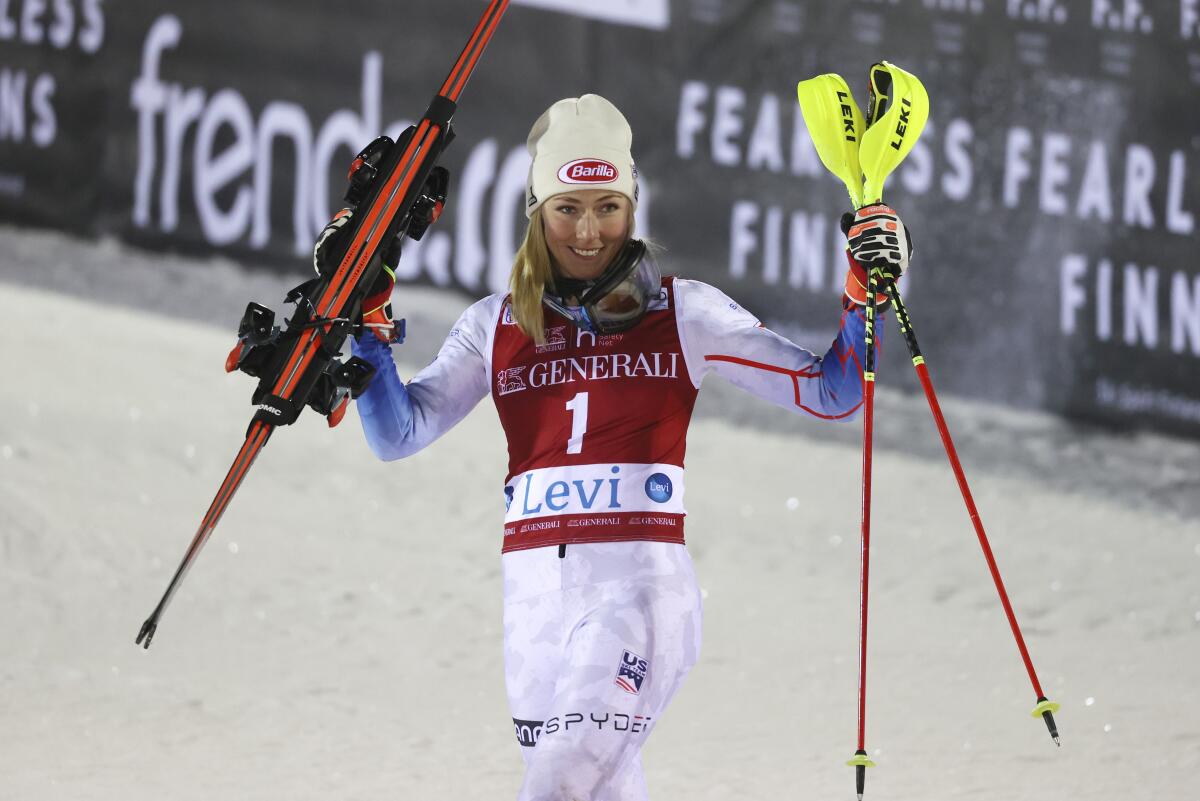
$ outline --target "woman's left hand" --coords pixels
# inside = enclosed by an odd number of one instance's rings
[[[853,214],[847,213],[841,218],[841,226],[849,241],[848,258],[851,267],[846,280],[846,295],[856,304],[865,306],[868,269],[882,291],[877,294],[876,307],[883,305],[887,301],[886,289],[889,284],[897,280],[908,267],[912,249],[911,239],[906,227],[892,208],[881,203],[863,208]]]

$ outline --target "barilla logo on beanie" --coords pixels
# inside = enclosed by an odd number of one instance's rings
[[[557,177],[560,182],[568,184],[598,184],[611,183],[617,180],[618,174],[616,167],[608,161],[592,158],[575,159],[561,166],[557,173]]]
[[[602,188],[627,196],[636,209],[638,198],[637,178],[631,152],[632,132],[626,119],[612,103],[598,95],[586,94],[576,98],[565,98],[554,103],[533,124],[526,142],[531,161],[526,187],[526,216],[531,217],[547,199],[558,194],[589,188]]]

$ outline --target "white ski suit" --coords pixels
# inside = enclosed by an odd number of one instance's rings
[[[644,319],[625,333],[598,336],[580,331],[547,309],[546,343],[538,347],[514,325],[506,295],[492,295],[472,305],[457,322],[435,360],[406,385],[398,379],[390,348],[368,336],[354,346],[379,372],[357,403],[369,444],[381,459],[398,459],[420,450],[461,420],[485,396],[491,393],[508,439],[510,463],[504,488],[506,507],[503,554],[506,684],[516,737],[527,765],[518,801],[645,801],[647,794],[638,752],[697,659],[701,641],[701,603],[697,580],[684,543],[683,469],[687,427],[701,379],[710,371],[779,406],[829,419],[848,419],[862,403],[863,314],[845,311],[836,340],[822,359],[770,331],[724,294],[705,283],[667,277]]]

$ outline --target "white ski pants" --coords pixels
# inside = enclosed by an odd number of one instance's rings
[[[516,734],[527,766],[518,801],[647,801],[639,751],[698,657],[701,640],[701,597],[690,558],[682,544],[635,541],[568,545],[562,559],[557,545],[503,554],[506,686]]]

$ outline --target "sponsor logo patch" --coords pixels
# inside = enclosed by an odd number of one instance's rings
[[[615,166],[605,160],[590,158],[573,160],[565,164],[558,170],[557,177],[560,182],[570,184],[593,184],[610,183],[616,181],[619,174]]]
[[[636,525],[659,526],[678,527],[679,521],[676,517],[656,516],[651,516],[639,517],[635,516],[629,518],[628,523],[630,526]]]
[[[609,728],[613,731],[632,735],[648,731],[651,726],[652,718],[647,716],[605,712],[601,713],[592,712],[588,713],[576,712],[548,718],[544,723],[540,733],[535,735],[535,739],[561,732],[569,732],[572,727],[592,729],[593,725],[598,732]]]
[[[648,661],[627,650],[624,650],[621,662],[614,683],[629,694],[638,694],[648,671]]]
[[[657,297],[651,300],[648,304],[647,311],[657,311],[668,310],[670,306],[669,296],[666,287],[661,288]]]
[[[555,516],[568,516],[567,527],[622,525],[629,514],[639,513],[656,517],[683,515],[682,501],[684,492],[682,468],[666,464],[595,464],[533,469],[512,477],[505,485],[508,502],[506,524],[520,519],[528,521]]]
[[[501,370],[497,373],[497,386],[499,395],[504,395],[528,389],[522,377],[525,366],[520,367],[508,368]]]
[[[514,387],[511,391],[528,388],[538,389],[583,381],[597,381],[613,379],[636,378],[674,379],[679,377],[681,357],[679,352],[642,352],[633,353],[609,352],[572,358],[561,357],[506,369],[509,373],[529,369],[519,387]],[[506,383],[502,378],[501,387]]]
[[[670,499],[673,493],[673,488],[672,483],[669,477],[662,473],[655,473],[648,477],[645,483],[645,490],[648,497],[652,500],[658,503],[665,503]]]
[[[523,747],[534,747],[543,729],[544,721],[532,721],[513,718],[514,730],[519,744]]]
[[[546,327],[545,332],[546,340],[544,344],[535,346],[535,353],[541,353],[564,350],[566,347],[565,326]]]

